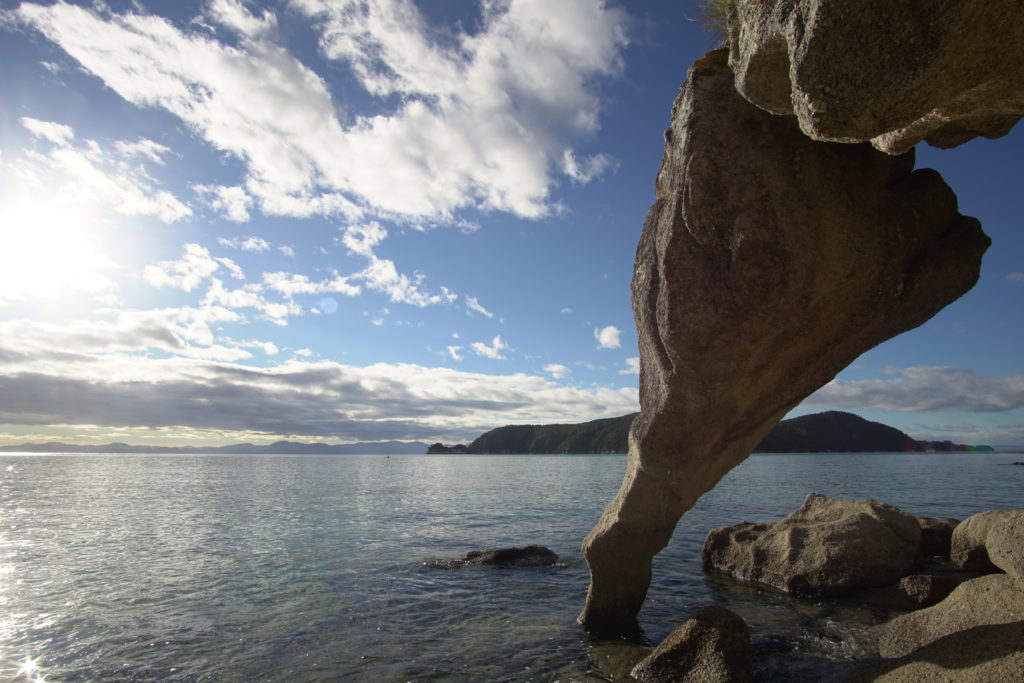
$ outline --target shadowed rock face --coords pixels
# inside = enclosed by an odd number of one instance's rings
[[[937,147],[953,147],[977,136],[998,137],[1006,134],[1024,113],[1024,6],[1017,0],[892,0],[883,3],[864,0],[773,0],[769,2],[735,2],[729,15],[728,29],[737,89],[750,101],[777,114],[796,114],[805,133],[815,139],[848,142],[871,141],[876,148],[895,155],[906,151],[923,138]]]
[[[694,64],[674,107],[655,195],[638,248],[633,283],[633,306],[639,334],[641,415],[632,423],[627,471],[621,489],[582,546],[592,576],[581,620],[596,636],[632,633],[650,581],[651,558],[666,545],[681,515],[734,466],[743,460],[785,413],[865,351],[895,335],[921,324],[974,285],[988,240],[976,220],[959,215],[953,194],[934,170],[913,171],[913,153],[893,158],[866,145],[821,144],[806,137],[792,117],[773,116],[737,94],[725,51],[715,51]]]

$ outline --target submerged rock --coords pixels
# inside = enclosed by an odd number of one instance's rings
[[[674,107],[655,195],[638,248],[633,283],[633,304],[639,335],[641,413],[631,425],[627,468],[622,487],[582,546],[592,578],[581,620],[594,634],[632,633],[651,578],[651,558],[667,544],[681,515],[734,466],[740,463],[787,412],[866,350],[924,322],[974,285],[988,240],[976,220],[959,215],[955,197],[935,171],[914,169],[913,152],[895,158],[864,146],[810,141],[791,117],[774,116],[748,102],[736,92],[725,51],[715,51],[694,63]]]
[[[920,528],[915,518],[890,505],[874,500],[837,501],[818,494],[809,494],[802,507],[774,524],[754,524],[747,522],[713,530],[707,536],[702,551],[704,568],[720,571],[740,580],[759,583],[790,593],[839,596],[864,588],[883,586],[897,581],[911,570],[918,556]]]
[[[998,137],[1006,134],[1024,113],[1024,6],[1017,0],[930,0],[926,3],[903,0],[882,3],[853,0],[773,0],[769,2],[734,2],[728,16],[728,39],[737,88],[748,100],[776,114],[796,114],[803,131],[814,139],[845,142],[868,142],[891,155],[906,152],[922,139],[940,147],[953,147],[977,136]]]
[[[501,567],[538,567],[553,566],[557,564],[559,559],[556,553],[543,546],[531,545],[524,547],[509,547],[486,550],[477,550],[467,553],[464,558],[456,560],[438,561],[427,563],[429,566],[447,569],[455,569],[478,565],[491,565]]]
[[[721,606],[709,606],[701,609],[666,637],[654,651],[634,667],[630,675],[637,680],[646,683],[746,683],[752,680],[752,658],[748,627],[741,617]]]

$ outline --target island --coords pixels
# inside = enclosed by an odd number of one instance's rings
[[[840,411],[826,411],[783,420],[754,449],[755,453],[841,452],[994,452],[992,446],[956,444],[950,441],[928,441],[916,440],[900,430],[881,423],[870,421],[852,413]],[[638,412],[615,418],[606,418],[577,424],[509,425],[488,431],[469,444],[445,445],[437,442],[428,448],[428,454],[618,454],[628,452],[628,430]]]

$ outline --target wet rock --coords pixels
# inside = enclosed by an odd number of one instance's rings
[[[883,657],[894,658],[903,657],[917,650],[948,636],[980,627],[1024,621],[1024,580],[1004,574],[992,574],[967,581],[961,584],[943,601],[933,606],[898,617],[875,628],[880,653]]]
[[[969,571],[986,572],[1001,570],[1024,576],[1024,559],[1022,555],[1024,544],[1024,510],[995,510],[976,514],[966,519],[957,526],[952,533],[950,559],[956,566]],[[993,535],[998,528],[998,533]]]
[[[650,582],[651,558],[668,542],[680,516],[733,467],[741,462],[788,411],[870,347],[924,322],[973,286],[988,241],[976,221],[958,214],[955,197],[935,171],[913,169],[913,153],[893,158],[868,146],[819,143],[806,138],[793,118],[773,116],[737,95],[724,51],[715,51],[694,63],[674,108],[655,195],[638,248],[633,283],[633,304],[639,335],[641,413],[632,423],[626,474],[621,489],[583,545],[592,580],[580,621],[596,634],[632,632]]]
[[[559,559],[556,553],[543,546],[531,545],[524,547],[510,547],[486,550],[477,550],[467,553],[464,558],[456,560],[436,561],[427,564],[439,568],[454,569],[478,565],[492,565],[502,567],[540,567],[557,565]]]
[[[745,683],[752,680],[752,661],[748,627],[742,618],[723,607],[711,606],[700,609],[689,619],[677,628],[648,656],[633,668],[631,674],[636,680],[647,683],[675,682],[692,683]]]
[[[924,557],[943,557],[948,558],[950,554],[951,538],[953,530],[961,521],[954,518],[940,518],[916,517],[921,529],[920,555]]]
[[[911,570],[918,556],[920,528],[915,518],[888,504],[873,500],[848,501],[831,499],[819,494],[810,494],[801,508],[774,524],[753,524],[748,522],[713,530],[707,536],[701,553],[705,568],[723,572],[739,580],[755,582],[787,592],[833,596],[848,594],[861,588],[883,586],[897,581]]]
[[[853,600],[890,610],[915,610],[934,605],[942,601],[955,589],[957,582],[949,578],[920,574],[903,577],[895,584],[860,591],[851,596]]]
[[[905,1],[878,3],[862,0],[774,0],[770,2],[735,2],[728,16],[728,38],[737,89],[752,102],[776,114],[796,114],[805,133],[817,140],[870,143],[878,149],[895,155],[906,151],[923,139],[938,147],[953,147],[977,136],[998,137],[1006,134],[1024,113],[1024,6],[1017,0],[933,0],[923,3]]]

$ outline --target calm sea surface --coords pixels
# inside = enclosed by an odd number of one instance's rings
[[[601,680],[613,675],[618,649],[590,643],[575,622],[589,578],[578,547],[619,487],[625,456],[289,456],[3,455],[0,463],[0,680],[97,681],[400,681]],[[809,491],[841,498],[877,497],[916,515],[964,517],[987,509],[1024,507],[1024,468],[1002,465],[1020,456],[965,454],[871,455],[760,455],[749,458],[684,517],[670,546],[656,559],[655,578],[641,621],[649,641],[657,642],[698,607],[725,604],[749,620],[762,678],[816,676],[816,665],[857,655],[862,631],[884,615],[836,602],[799,600],[703,577],[698,550],[708,529],[741,521],[775,521],[800,505]],[[462,557],[468,550],[524,544],[545,544],[561,556],[565,566],[540,569],[431,569],[424,562]]]

